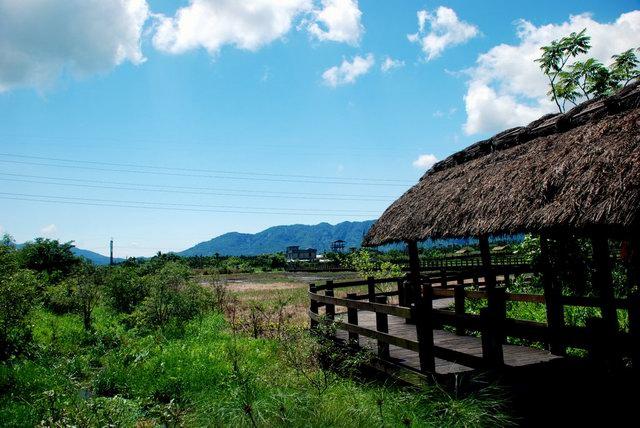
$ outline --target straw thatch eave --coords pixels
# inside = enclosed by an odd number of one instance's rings
[[[504,234],[550,230],[571,230],[583,232],[605,227],[610,233],[622,234],[640,230],[640,86],[634,84],[607,98],[586,102],[564,114],[547,115],[525,127],[510,129],[455,154],[435,165],[410,189],[387,209],[365,237],[364,245],[380,245],[392,242],[438,238]]]

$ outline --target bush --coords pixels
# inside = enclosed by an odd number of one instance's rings
[[[40,238],[36,238],[34,242],[27,242],[21,249],[16,252],[20,267],[32,270],[42,274],[52,283],[58,282],[66,277],[70,274],[81,264],[81,260],[72,253],[73,246],[72,242],[62,243],[56,240],[52,240]]]
[[[155,274],[146,277],[148,294],[134,314],[140,325],[147,328],[162,328],[170,324],[181,327],[187,322],[202,314],[213,307],[214,299],[212,292],[191,280],[189,268],[176,262],[168,262]]]
[[[113,309],[119,312],[130,313],[135,309],[138,304],[142,302],[148,293],[146,284],[140,276],[137,269],[129,267],[118,267],[109,271],[105,279],[104,290],[104,294],[107,304]]]
[[[31,339],[31,326],[29,320],[29,316],[37,301],[36,297],[37,281],[35,277],[30,271],[20,270],[7,277],[0,278],[0,360],[4,360],[25,350]]]

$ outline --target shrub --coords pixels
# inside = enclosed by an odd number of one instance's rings
[[[189,268],[176,262],[168,262],[155,274],[146,277],[148,291],[148,295],[134,313],[140,325],[149,328],[161,328],[171,324],[181,327],[190,320],[200,315],[213,307],[214,300],[212,292],[191,280]]]
[[[4,360],[13,355],[21,353],[31,341],[31,326],[29,322],[29,316],[37,301],[36,296],[37,280],[31,272],[25,270],[21,270],[9,276],[0,279],[0,360]]]
[[[85,331],[91,329],[91,314],[98,301],[100,290],[100,275],[92,265],[85,264],[71,276],[63,280],[59,283],[48,287],[46,293],[47,307],[56,313],[60,314],[76,312],[82,314]]]
[[[147,288],[145,283],[139,274],[137,269],[130,267],[118,267],[109,271],[105,279],[104,288],[104,293],[107,304],[113,309],[119,312],[130,313],[134,310],[137,305],[142,302],[147,295]]]

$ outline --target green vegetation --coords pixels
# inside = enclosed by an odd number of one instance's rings
[[[153,258],[144,263],[126,263],[116,267],[95,268],[69,256],[70,246],[45,239],[29,244],[29,258],[7,238],[0,248],[0,420],[1,426],[134,426],[139,427],[170,426],[500,426],[508,424],[500,397],[491,389],[458,398],[436,387],[408,388],[367,381],[359,369],[368,358],[367,354],[348,355],[329,342],[313,336],[281,314],[289,296],[282,294],[268,298],[255,294],[263,309],[238,313],[245,304],[219,280],[201,285],[186,263],[167,257]],[[40,261],[31,254],[57,255]],[[58,261],[68,259],[72,267]],[[292,293],[300,293],[301,288],[292,288]]]
[[[542,56],[536,60],[549,80],[550,86],[549,95],[551,100],[555,102],[560,112],[565,112],[567,102],[576,105],[580,99],[590,99],[596,97],[608,95],[625,86],[640,76],[639,61],[636,53],[639,49],[630,49],[612,57],[612,63],[608,68],[595,58],[589,58],[569,64],[569,60],[583,54],[588,53],[591,47],[590,38],[584,29],[577,33],[573,32],[569,35],[553,41],[548,45],[542,47]]]

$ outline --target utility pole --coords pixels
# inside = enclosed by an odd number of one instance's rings
[[[110,241],[110,266],[113,266],[114,262],[113,255],[113,238],[111,238]]]

